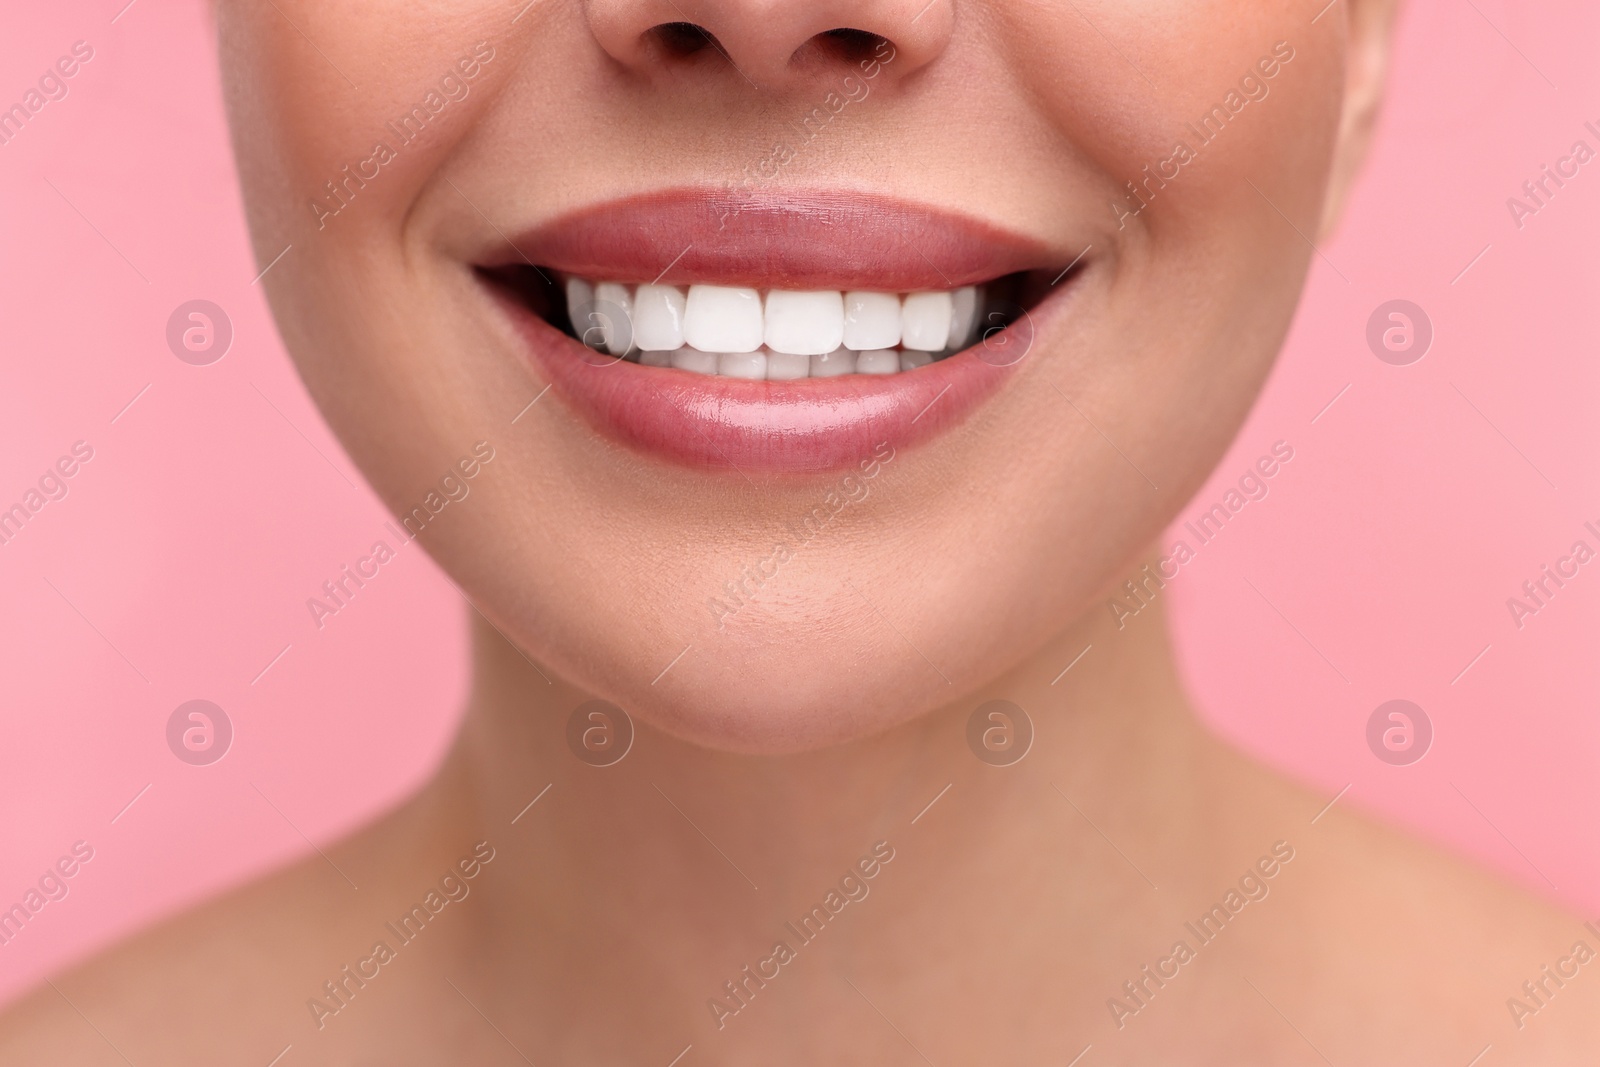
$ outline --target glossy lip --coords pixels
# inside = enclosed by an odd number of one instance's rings
[[[962,421],[1012,376],[1030,346],[1044,306],[966,351],[908,373],[787,381],[750,381],[612,361],[562,333],[498,286],[489,287],[526,345],[532,362],[564,401],[600,432],[633,448],[698,469],[772,473],[829,472],[854,466],[885,444],[897,449],[915,445]],[[1051,253],[1042,244],[965,217],[894,200],[837,194],[753,198],[694,190],[677,190],[593,206],[516,239],[516,258],[504,258],[504,242],[478,261],[484,267],[530,262],[599,280],[901,291],[950,288],[1051,265]],[[1058,305],[1071,280],[1054,289],[1045,304]]]

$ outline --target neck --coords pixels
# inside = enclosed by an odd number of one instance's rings
[[[772,953],[775,939],[813,958],[848,951],[851,974],[890,973],[914,932],[932,922],[952,950],[999,961],[1033,956],[1028,943],[1039,935],[1040,888],[1050,886],[1050,922],[1104,931],[1109,900],[1133,922],[1140,907],[1156,907],[1154,881],[1179,878],[1170,857],[1193,854],[1204,834],[1197,824],[1198,796],[1217,747],[1195,726],[1175,676],[1164,620],[1147,611],[1123,630],[1096,612],[986,689],[876,737],[812,753],[765,757],[722,754],[686,744],[636,722],[632,749],[612,767],[588,766],[567,747],[567,719],[590,696],[543,675],[481,621],[475,634],[475,682],[466,726],[432,796],[457,815],[436,825],[480,827],[500,854],[483,890],[481,924],[501,947],[521,945],[567,982],[541,995],[559,1005],[579,974],[639,987],[663,1027],[687,1025],[686,1014],[717,1031],[709,997],[738,1008],[723,984]],[[985,764],[968,745],[968,721],[976,707],[991,699],[1008,699],[1027,711],[1036,735],[1026,756],[1010,767]],[[867,893],[838,910],[829,933],[812,944],[798,922],[872,852],[895,857],[835,896]],[[808,997],[766,998],[762,1013],[805,1015]],[[814,981],[842,963],[808,967]],[[439,845],[460,852],[472,844],[464,839]],[[987,894],[982,907],[964,893]]]

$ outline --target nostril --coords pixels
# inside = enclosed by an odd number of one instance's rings
[[[698,80],[778,92],[828,85],[849,93],[865,91],[843,78],[873,79],[892,62],[892,75],[873,84],[898,86],[945,52],[954,34],[956,0],[940,3],[935,0],[584,0],[579,4],[596,43],[614,62],[645,78],[657,77],[682,87]]]
[[[649,33],[666,53],[673,56],[690,56],[715,43],[715,37],[707,30],[693,23],[680,21],[661,24],[652,28]]]
[[[801,52],[811,51],[826,59],[853,64],[872,57],[888,40],[879,34],[847,27],[831,29],[816,35],[802,47]]]

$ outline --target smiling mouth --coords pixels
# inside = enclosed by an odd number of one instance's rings
[[[512,296],[547,323],[593,350],[584,360],[596,366],[618,361],[697,374],[747,380],[786,381],[854,375],[882,376],[914,371],[942,361],[1009,327],[1038,297],[1039,276],[1020,272],[982,284],[901,293],[858,289],[766,289],[706,284],[679,285],[601,281],[528,265],[513,265],[484,272],[486,279]]]
[[[511,240],[486,241],[473,271],[516,332],[537,391],[550,386],[567,406],[605,436],[636,450],[697,469],[779,473],[832,471],[852,466],[885,442],[898,449],[924,441],[963,421],[1009,379],[1091,263],[967,216],[866,194],[820,193],[731,197],[725,190],[681,189],[593,205]]]

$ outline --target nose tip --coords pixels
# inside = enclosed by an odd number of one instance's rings
[[[898,80],[932,62],[948,45],[954,26],[953,0],[590,0],[586,12],[591,31],[604,50],[617,62],[644,73],[662,72],[703,59],[703,53],[714,49],[747,80],[761,88],[788,88],[832,74],[870,70]]]

